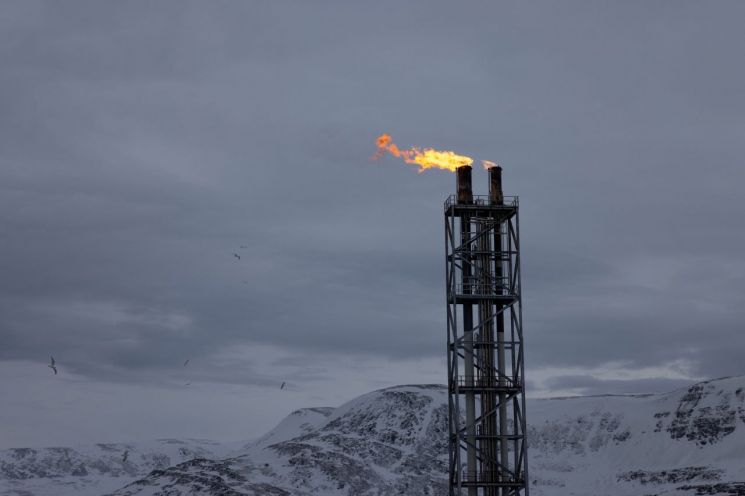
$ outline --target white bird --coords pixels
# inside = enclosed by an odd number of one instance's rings
[[[47,366],[53,370],[55,375],[57,375],[58,372],[56,367],[55,365],[55,361],[53,357],[53,356],[50,355],[51,363]]]
[[[281,385],[280,390],[284,389],[284,388],[286,384],[286,382],[283,382]]]

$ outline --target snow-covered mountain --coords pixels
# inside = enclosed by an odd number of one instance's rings
[[[35,448],[19,448],[0,451],[0,495],[99,495],[111,492],[132,480],[144,476],[157,469],[163,469],[196,458],[216,458],[228,455],[231,450],[230,446],[207,440],[185,439],[162,439],[146,443],[115,443],[86,446]]]
[[[704,382],[666,394],[655,395],[582,397],[532,401],[529,413],[530,477],[535,494],[542,495],[745,495],[745,376]]]
[[[111,492],[114,496],[202,494],[276,496],[334,495],[446,495],[447,455],[446,390],[442,386],[401,386],[368,393],[338,408],[302,409],[291,414],[266,436],[232,450],[202,441],[183,441],[194,454],[182,454],[173,441],[140,448],[134,445],[98,445],[97,449],[8,450],[0,453],[0,494],[106,494],[117,480],[119,489]],[[745,376],[699,383],[671,394],[580,397],[529,401],[530,478],[532,495],[745,495]],[[123,450],[129,449],[128,460],[137,460],[136,470],[127,471],[122,461]],[[167,461],[154,455],[162,448]],[[99,446],[116,446],[111,453]]]

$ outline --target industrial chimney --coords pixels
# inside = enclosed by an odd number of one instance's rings
[[[491,205],[502,205],[504,201],[502,189],[502,170],[501,166],[497,165],[487,169],[489,178],[489,197]]]
[[[456,168],[456,187],[458,203],[465,204],[470,204],[473,202],[472,187],[472,168],[469,164]]]

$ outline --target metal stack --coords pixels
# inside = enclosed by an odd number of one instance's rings
[[[502,192],[501,169],[498,165],[489,169],[489,196],[474,196],[471,187],[471,166],[456,169],[457,194],[448,198],[445,207],[449,414],[449,479],[451,496],[493,496],[528,495],[527,460],[521,299],[518,197],[505,197]]]

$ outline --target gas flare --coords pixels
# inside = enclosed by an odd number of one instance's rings
[[[488,170],[494,167],[496,167],[499,165],[496,163],[491,161],[485,160],[481,160],[484,169]]]
[[[372,157],[373,160],[377,160],[387,152],[394,156],[402,158],[406,163],[418,165],[420,173],[427,169],[436,168],[447,170],[453,172],[459,167],[473,164],[473,159],[466,156],[459,155],[451,151],[440,151],[430,148],[421,149],[416,147],[402,150],[396,144],[392,142],[392,137],[387,134],[383,134],[377,138],[376,143],[378,150]]]

